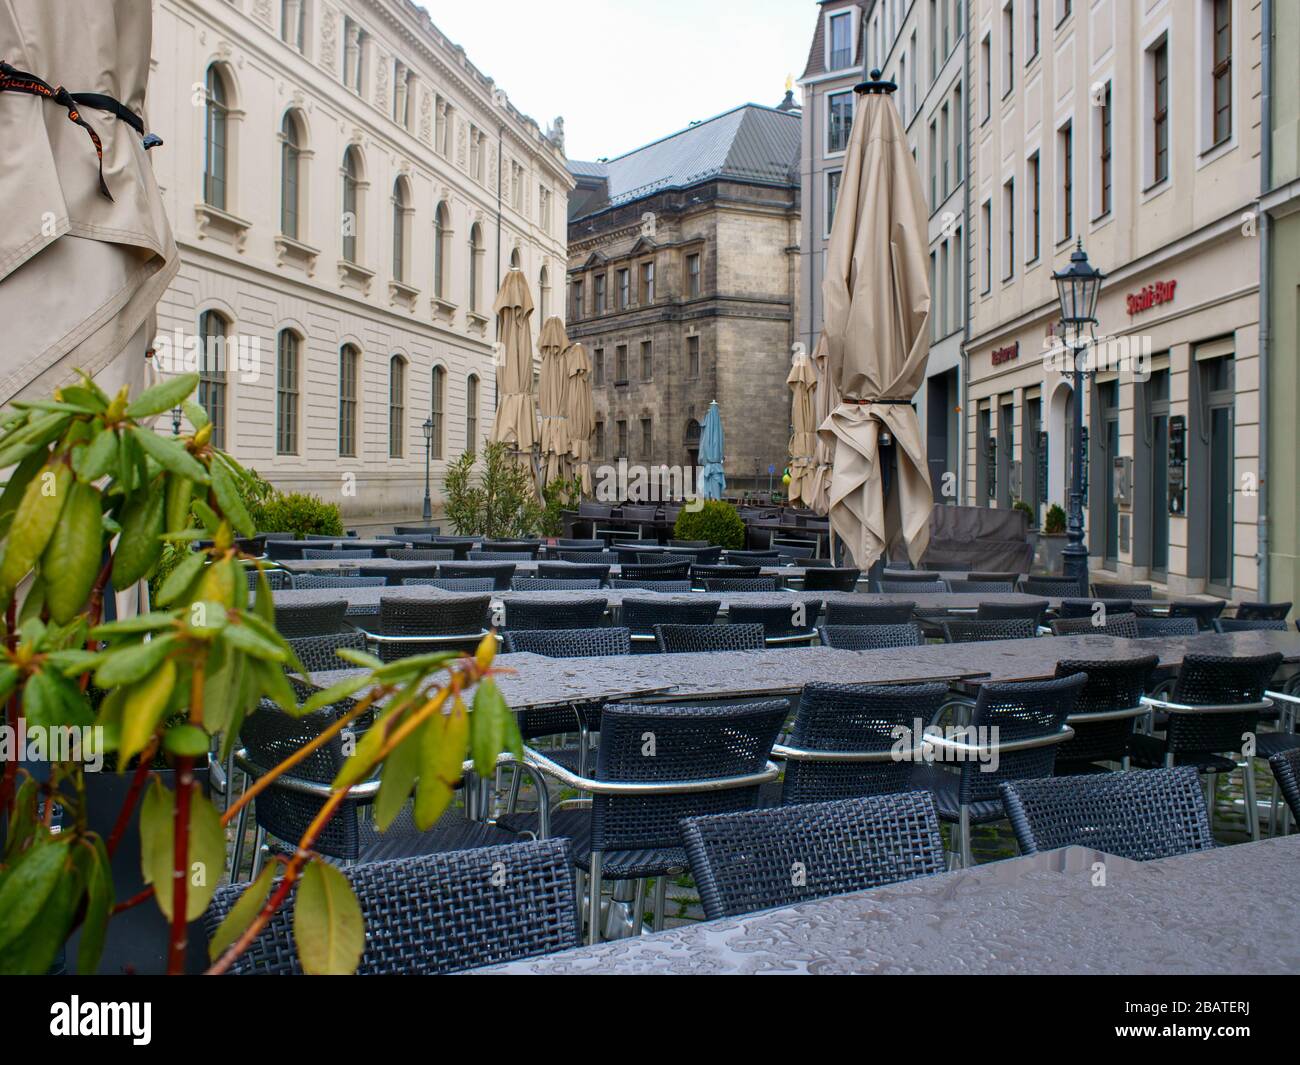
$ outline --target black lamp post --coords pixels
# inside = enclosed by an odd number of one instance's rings
[[[1104,274],[1090,265],[1080,239],[1067,269],[1052,275],[1058,289],[1063,329],[1062,342],[1072,353],[1073,464],[1070,489],[1067,529],[1067,544],[1063,551],[1064,576],[1076,578],[1084,595],[1088,581],[1088,550],[1085,542],[1083,512],[1084,429],[1083,422],[1083,395],[1086,370],[1084,354],[1091,342],[1085,332],[1097,322],[1096,310]]]
[[[433,425],[431,418],[426,418],[422,426],[423,433],[426,445],[426,478],[422,517],[426,523],[432,520],[432,510],[430,488],[430,462]]]

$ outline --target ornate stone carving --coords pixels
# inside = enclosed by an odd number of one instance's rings
[[[262,21],[269,25],[272,19],[272,9],[271,0],[255,0],[253,7],[253,14]]]
[[[375,87],[375,105],[382,111],[388,111],[388,86],[391,63],[391,57],[381,53],[376,66]]]
[[[457,165],[462,169],[467,168],[468,148],[468,134],[467,123],[461,119],[456,121]]]
[[[564,120],[563,116],[557,116],[547,131],[546,138],[562,155],[565,151],[565,141]]]
[[[332,7],[322,6],[321,11],[321,35],[320,62],[323,67],[332,72],[337,72],[337,13]]]
[[[432,143],[432,97],[428,89],[422,89],[420,98],[419,115],[419,138],[427,144]]]

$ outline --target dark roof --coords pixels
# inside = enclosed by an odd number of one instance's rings
[[[799,114],[748,103],[603,163],[570,162],[570,169],[579,179],[579,185],[604,181],[606,202],[597,206],[589,202],[584,213],[624,204],[667,189],[688,187],[705,181],[725,178],[774,185],[797,185],[801,126]],[[571,217],[582,216],[571,211]]]
[[[819,0],[815,32],[810,49],[807,65],[803,75],[804,79],[825,74],[825,29],[827,21],[825,16],[832,0]],[[866,0],[857,0],[856,4],[836,2],[835,9],[857,6],[860,12],[857,54],[854,58],[854,65],[860,68],[863,64],[865,57],[864,48],[867,34],[861,31],[868,7]]]

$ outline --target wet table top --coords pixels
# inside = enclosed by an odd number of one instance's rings
[[[479,970],[480,974],[711,974],[802,973],[1108,974],[1294,973],[1300,970],[1300,924],[1295,919],[1294,886],[1300,873],[1300,836],[1289,836],[1139,864],[1080,848],[1070,848],[735,918],[722,919]]]

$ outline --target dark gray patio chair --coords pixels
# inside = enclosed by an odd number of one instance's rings
[[[662,653],[686,653],[763,650],[766,646],[764,629],[761,624],[693,625],[671,624],[655,624],[654,629],[658,651]]]
[[[900,594],[907,595],[930,594],[948,594],[950,590],[946,581],[941,580],[931,581],[900,581],[890,579],[877,581],[875,591],[884,594]]]
[[[1289,626],[1284,619],[1251,619],[1229,618],[1215,618],[1214,623],[1215,631],[1219,633],[1228,633],[1252,631],[1288,631]]]
[[[447,548],[394,548],[387,551],[387,557],[394,560],[405,561],[428,561],[433,562],[455,560],[455,549]]]
[[[728,613],[729,622],[736,625],[759,624],[764,628],[766,645],[776,647],[797,644],[807,644],[817,641],[818,635],[815,623],[819,610],[819,603],[796,600],[788,604],[764,605],[747,605],[731,603]]]
[[[409,596],[381,595],[377,628],[369,630],[360,627],[376,654],[385,662],[442,650],[461,650],[472,652],[488,631],[491,597],[487,595],[422,599]]]
[[[439,563],[437,576],[444,578],[476,578],[489,577],[493,579],[495,590],[504,591],[510,589],[510,581],[514,577],[517,567],[513,561],[499,564],[481,563],[474,564],[460,563]]]
[[[867,601],[860,603],[837,600],[828,600],[826,604],[826,623],[831,626],[887,625],[904,624],[912,622],[916,604],[912,602],[878,603]]]
[[[806,591],[827,591],[854,592],[862,572],[856,568],[813,568],[805,571],[802,587]]]
[[[1289,602],[1281,603],[1243,602],[1237,605],[1235,612],[1235,618],[1239,620],[1285,620],[1290,612],[1293,604]]]
[[[336,655],[339,649],[366,650],[365,637],[361,632],[351,632],[320,636],[292,638],[288,641],[306,670],[310,672],[316,672],[355,668],[352,664]]]
[[[375,557],[373,549],[355,549],[341,550],[302,548],[301,557],[305,560],[321,560],[332,561],[372,559]]]
[[[665,580],[616,578],[611,581],[612,589],[635,590],[667,594],[692,593],[692,588],[689,580]]]
[[[1055,674],[1059,678],[1082,673],[1087,676],[1087,682],[1079,694],[1072,714],[1067,722],[1076,735],[1062,744],[1057,754],[1056,773],[1065,774],[1106,772],[1103,762],[1119,763],[1126,771],[1129,767],[1129,750],[1136,723],[1150,714],[1142,700],[1159,662],[1158,656],[1150,655],[1126,659],[1067,659],[1058,661]]]
[[[941,623],[945,643],[961,643],[1029,639],[1034,638],[1037,633],[1037,626],[1033,621],[1023,618],[989,620],[957,620],[945,621]]]
[[[1135,618],[1139,638],[1170,637],[1186,637],[1195,636],[1201,631],[1196,619],[1188,617],[1140,617]]]
[[[655,651],[657,646],[653,627],[658,624],[713,625],[721,606],[721,600],[700,597],[689,601],[668,601],[653,599],[624,598],[621,609],[621,624],[629,629],[634,651]]]
[[[710,592],[776,592],[778,588],[778,579],[774,577],[751,577],[747,578],[733,577],[714,577],[704,579],[702,583],[705,591]]]
[[[455,578],[432,577],[428,578],[414,577],[416,578],[404,578],[403,587],[422,586],[430,587],[450,592],[471,593],[491,592],[495,590],[495,580],[490,577]]]
[[[299,604],[279,604],[275,611],[275,623],[277,631],[287,638],[333,634],[343,630],[348,604],[346,600],[340,599],[321,603]]]
[[[590,598],[561,601],[512,599],[504,604],[504,625],[507,630],[539,630],[548,629],[580,630],[597,628],[602,624],[607,608],[607,600],[603,598]]]
[[[357,575],[352,576],[331,574],[303,573],[295,575],[293,587],[297,590],[322,589],[346,589],[384,586],[387,582],[384,576],[375,576],[365,577]]]
[[[514,577],[511,583],[511,591],[591,591],[600,589],[601,583],[599,579],[561,579],[538,577]]]
[[[608,657],[631,654],[629,631],[622,627],[595,627],[583,629],[511,629],[503,633],[505,653],[530,653],[552,658]]]
[[[822,645],[836,649],[860,651],[924,645],[925,639],[921,627],[914,623],[897,624],[855,625],[827,625],[819,629]]]
[[[1135,639],[1139,637],[1138,620],[1134,614],[1115,614],[1107,613],[1102,624],[1098,625],[1092,617],[1058,619],[1051,621],[1051,631],[1054,636],[1098,635]]]

